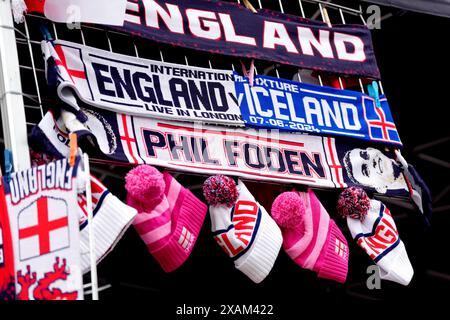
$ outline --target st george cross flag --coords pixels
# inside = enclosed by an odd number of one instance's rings
[[[42,13],[49,19],[55,22],[66,23],[82,22],[122,26],[124,22],[126,9],[127,0],[26,0],[27,10],[29,12],[37,12]]]
[[[16,299],[21,300],[83,300],[82,281],[82,275],[80,265],[80,252],[76,178],[80,158],[77,158],[75,165],[70,167],[69,160],[65,158],[39,167],[34,167],[27,170],[13,173],[8,181],[4,180],[5,197],[8,208],[14,254],[16,285]]]

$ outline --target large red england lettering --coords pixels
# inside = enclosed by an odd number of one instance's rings
[[[215,237],[218,244],[228,253],[230,257],[234,257],[246,250],[255,235],[255,230],[260,213],[259,208],[257,203],[253,201],[243,200],[239,200],[235,206],[232,215],[232,227],[226,232],[220,234]]]

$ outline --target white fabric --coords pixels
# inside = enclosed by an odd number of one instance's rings
[[[347,217],[347,223],[353,238],[358,237],[357,242],[369,255],[372,259],[377,260],[376,264],[380,267],[380,277],[383,279],[393,281],[404,285],[408,285],[412,277],[414,272],[408,257],[404,243],[400,239],[395,223],[389,211],[380,201],[371,199],[370,202],[371,206],[366,216],[362,222],[358,219]]]
[[[127,0],[45,0],[44,13],[47,18],[55,22],[66,23],[79,22],[92,23],[121,26],[124,24],[125,18]]]
[[[15,23],[20,23],[24,22],[24,13],[27,9],[27,7],[24,1],[25,0],[12,0],[11,5],[12,10]]]
[[[92,194],[93,202],[93,206],[96,212],[93,218],[93,223],[95,242],[95,251],[97,264],[110,252],[112,251],[125,232],[132,223],[137,214],[135,209],[125,204],[112,194],[107,191],[106,187],[95,178],[91,177]],[[90,270],[89,241],[88,227],[86,224],[80,233],[81,262],[81,266],[83,274]],[[79,212],[83,217],[83,208],[79,208]],[[106,194],[101,204],[99,201],[104,194]]]
[[[228,231],[215,236],[218,242],[230,257],[235,257],[246,249],[247,251],[234,261],[236,268],[245,274],[254,282],[258,283],[264,280],[271,270],[277,257],[283,241],[281,231],[275,222],[261,205],[254,198],[240,179],[237,185],[239,196],[233,212],[233,208],[228,208],[222,205],[216,206],[210,206],[211,223],[213,232],[230,229]],[[255,212],[259,209],[261,214],[259,226],[256,233],[256,221],[252,221],[255,216],[253,213],[246,214],[245,211],[251,212]],[[246,233],[251,232],[251,236],[243,236],[240,232],[241,230]],[[227,246],[227,240],[231,245]],[[256,211],[251,209],[256,207]],[[250,219],[248,220],[239,220],[241,219]],[[239,225],[243,223],[246,225]]]
[[[380,275],[381,279],[389,280],[401,284],[405,286],[409,284],[413,276],[414,271],[408,257],[404,243],[400,242],[398,246],[391,251],[391,253],[386,256],[377,263],[380,267]]]

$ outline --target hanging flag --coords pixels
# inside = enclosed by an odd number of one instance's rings
[[[115,29],[145,38],[165,43],[218,54],[261,59],[316,70],[375,78],[380,76],[372,44],[370,30],[362,25],[336,25],[329,27],[325,23],[265,9],[258,10],[256,14],[243,6],[232,2],[204,0],[128,0],[126,20],[123,27],[113,27]]]
[[[25,0],[28,12],[37,12],[45,15],[51,21],[63,23],[72,23],[81,22],[121,26],[124,24],[127,0]]]
[[[446,0],[362,0],[370,3],[375,3],[380,5],[398,8],[404,10],[419,12],[420,13],[434,15],[443,17],[450,18],[450,1]]]
[[[80,262],[80,238],[79,234],[76,177],[80,157],[72,168],[66,158],[23,171],[12,173],[9,183],[4,180],[5,195],[8,208],[14,254],[16,278],[16,297],[20,300],[83,300],[82,277]]]
[[[182,1],[178,0],[128,0],[124,25],[111,26],[116,30],[144,38],[169,44],[212,53],[266,60],[292,65],[308,69],[379,79],[380,75],[373,48],[370,30],[362,25],[336,25],[329,27],[324,23],[264,9],[258,10],[257,14],[236,3],[205,0]],[[92,11],[93,18],[105,14],[115,16],[114,8],[109,3]],[[42,12],[42,8],[36,5],[33,11]],[[94,1],[86,0],[93,6]],[[38,0],[28,0],[34,3]]]

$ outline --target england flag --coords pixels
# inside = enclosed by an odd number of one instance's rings
[[[74,165],[70,165],[68,159],[61,159],[47,164],[11,174],[9,181],[4,180],[5,198],[7,204],[14,255],[16,300],[68,300],[83,299],[83,292],[81,267],[79,221],[77,199],[77,174],[80,158],[77,157]]]
[[[60,250],[70,246],[68,219],[68,205],[65,199],[49,197],[41,197],[33,202],[27,207],[22,210],[18,215],[19,239],[19,255],[21,261]]]

